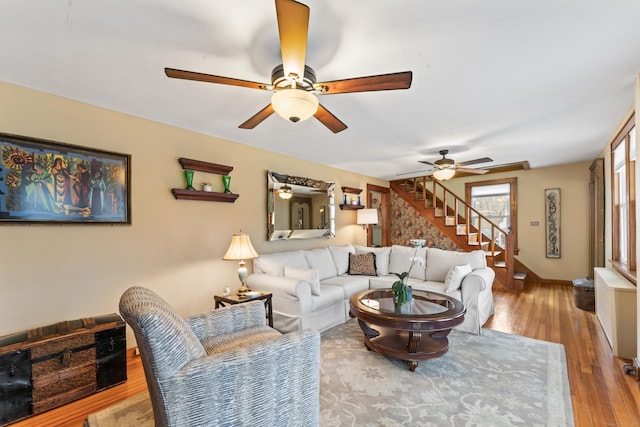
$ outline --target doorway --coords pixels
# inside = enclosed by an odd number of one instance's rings
[[[371,184],[367,184],[367,207],[377,209],[379,221],[378,224],[369,226],[369,231],[367,235],[367,246],[372,247],[377,247],[390,246],[390,189],[387,187],[383,187]]]

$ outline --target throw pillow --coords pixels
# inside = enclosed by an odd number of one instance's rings
[[[470,264],[460,265],[451,267],[448,272],[445,281],[445,292],[449,293],[454,291],[460,288],[461,284],[464,279],[472,270]]]
[[[389,275],[389,257],[391,249],[390,247],[382,247],[378,248],[361,246],[357,245],[359,246],[355,246],[355,253],[358,254],[374,253],[376,262],[376,271],[379,276],[384,276]]]
[[[320,296],[320,282],[319,275],[316,269],[300,269],[284,265],[284,275],[285,277],[304,281],[309,283],[311,287],[311,292],[313,295]]]
[[[348,274],[353,275],[359,275],[376,276],[376,263],[375,259],[376,257],[374,253],[359,254],[355,254],[349,253],[349,269]]]

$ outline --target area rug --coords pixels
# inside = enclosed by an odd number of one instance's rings
[[[321,348],[321,426],[570,426],[574,425],[564,349],[563,345],[483,329],[483,335],[473,335],[453,330],[449,336],[449,351],[440,358],[421,361],[415,372],[410,372],[404,362],[382,356],[364,348],[362,333],[356,321],[352,320],[322,333]],[[146,392],[90,416],[87,423],[90,427],[153,426],[151,407]]]

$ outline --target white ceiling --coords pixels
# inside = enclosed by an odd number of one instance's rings
[[[417,160],[437,160],[437,151],[446,147],[457,162],[488,156],[494,159],[493,165],[528,160],[533,168],[593,159],[597,156],[633,103],[633,80],[640,71],[640,0],[306,0],[311,12],[306,63],[315,69],[319,82],[410,70],[414,72],[412,88],[405,90],[320,96],[320,102],[349,127],[335,135],[314,118],[294,125],[274,114],[251,131],[237,126],[269,103],[271,92],[166,78],[163,68],[169,67],[269,83],[272,68],[281,62],[274,2],[270,0],[173,0],[3,0],[0,4],[0,80],[206,134],[385,179],[395,179],[397,174],[426,169]]]

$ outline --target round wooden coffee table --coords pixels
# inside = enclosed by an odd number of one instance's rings
[[[364,335],[364,343],[367,348],[378,353],[406,361],[410,370],[414,372],[420,361],[441,356],[448,351],[448,335],[453,327],[463,322],[466,309],[461,302],[446,295],[433,292],[414,290],[412,302],[401,307],[394,306],[392,289],[375,289],[363,291],[353,295],[350,300],[350,316],[357,318]]]

